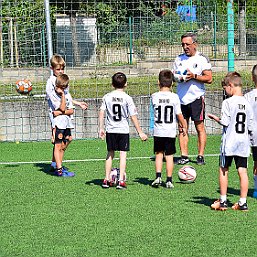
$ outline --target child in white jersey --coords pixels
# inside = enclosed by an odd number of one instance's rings
[[[74,173],[63,169],[62,164],[64,153],[68,146],[72,138],[71,133],[71,129],[74,128],[72,122],[71,116],[74,112],[74,108],[72,102],[72,98],[70,94],[66,89],[67,89],[69,81],[69,77],[65,74],[59,74],[56,78],[55,86],[55,90],[49,96],[49,106],[51,107],[51,111],[53,116],[53,123],[55,127],[54,132],[55,133],[54,138],[54,156],[56,163],[55,175],[63,177],[73,177]]]
[[[50,69],[52,70],[52,74],[48,79],[46,85],[46,98],[48,102],[49,108],[49,116],[51,124],[52,132],[52,140],[51,140],[54,145],[55,127],[54,123],[53,122],[53,115],[51,107],[50,96],[55,93],[55,86],[56,78],[59,74],[63,74],[64,72],[65,66],[66,64],[64,60],[60,55],[56,54],[55,54],[51,57],[50,61],[50,65],[51,65]],[[73,104],[76,105],[80,106],[83,110],[87,109],[88,107],[87,103],[83,102],[77,101],[73,99]],[[51,167],[51,171],[54,171],[56,168],[56,164],[54,156],[54,147],[53,150]],[[69,92],[69,88],[66,88],[65,91]],[[66,168],[63,169],[66,170]]]
[[[248,100],[255,114],[254,117],[253,123],[254,123],[252,132],[251,137],[252,155],[254,163],[253,171],[254,179],[254,188],[253,197],[256,198],[257,198],[257,115],[256,117],[257,111],[257,65],[254,65],[252,71],[252,79],[255,85],[255,89],[254,89],[249,92],[245,94],[246,99]]]
[[[227,74],[222,82],[222,86],[229,98],[224,100],[222,104],[221,115],[221,119],[212,114],[208,114],[209,118],[213,119],[223,126],[223,130],[221,147],[219,176],[220,192],[220,198],[211,205],[211,209],[226,211],[228,207],[227,200],[228,172],[234,158],[240,180],[240,200],[231,207],[234,210],[248,211],[247,199],[248,187],[247,163],[250,153],[250,146],[249,133],[253,128],[253,112],[249,103],[242,94],[242,80],[240,74],[236,72],[231,72]]]
[[[152,106],[154,109],[154,129],[153,133],[154,139],[155,166],[156,172],[156,178],[152,184],[153,187],[157,187],[162,184],[161,173],[162,175],[163,158],[165,154],[166,162],[166,172],[167,176],[166,181],[166,188],[172,189],[174,187],[172,181],[172,175],[174,164],[173,160],[173,156],[176,152],[175,142],[176,138],[176,119],[178,119],[180,131],[181,134],[182,132],[185,136],[186,126],[186,122],[182,115],[179,98],[177,94],[171,92],[171,88],[173,83],[174,78],[173,73],[169,70],[162,70],[159,74],[159,78],[158,83],[160,91],[152,94],[151,98]]]
[[[108,188],[113,185],[110,176],[111,171],[112,167],[112,162],[114,157],[115,151],[120,151],[120,176],[118,184],[116,188],[119,189],[126,189],[126,184],[123,178],[125,173],[126,165],[126,155],[130,148],[129,143],[129,117],[130,117],[142,141],[147,139],[147,135],[143,133],[138,121],[137,114],[138,114],[132,98],[124,92],[124,90],[127,84],[127,79],[124,73],[118,72],[112,76],[112,84],[115,90],[105,95],[102,100],[102,104],[100,108],[99,117],[99,137],[104,139],[106,135],[107,151],[108,151],[105,165],[105,178],[102,184],[102,188]],[[104,125],[104,116],[106,113],[105,126]]]

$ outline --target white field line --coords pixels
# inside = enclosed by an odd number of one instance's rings
[[[22,162],[0,162],[0,165],[13,165],[30,164],[47,163],[51,163],[51,161],[26,161]],[[65,160],[62,162],[67,163],[86,162],[104,161],[105,161],[105,158],[101,159],[92,159],[74,160]],[[148,157],[128,157],[127,160],[147,159],[151,160],[150,159],[150,156],[146,156]],[[208,157],[219,156],[219,154],[206,154],[205,157]],[[114,158],[114,160],[119,160],[119,158]],[[188,157],[193,157],[193,154],[192,156],[188,155],[190,156]]]

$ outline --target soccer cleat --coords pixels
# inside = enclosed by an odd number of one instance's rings
[[[188,157],[181,157],[177,162],[177,164],[181,165],[185,165],[186,164],[190,161]]]
[[[126,183],[123,181],[119,181],[118,186],[117,184],[116,189],[120,189],[123,190],[127,188]]]
[[[205,165],[204,157],[200,155],[198,155],[196,159],[197,165]]]
[[[73,177],[76,175],[72,172],[68,172],[67,170],[61,169],[56,169],[55,171],[55,175],[59,177]]]
[[[254,190],[253,194],[253,198],[257,198],[257,189],[255,190]]]
[[[167,181],[169,182],[166,182],[166,188],[170,189],[174,188],[174,186],[171,181]]]
[[[233,211],[234,210],[248,211],[248,207],[247,203],[245,203],[242,205],[241,206],[238,202],[236,203],[232,206]]]
[[[151,186],[153,187],[157,187],[161,185],[162,184],[162,180],[161,177],[157,177],[152,183]]]
[[[217,200],[211,205],[211,209],[215,210],[219,210],[224,211],[228,209],[227,202],[228,201],[221,202],[219,198],[218,200]]]
[[[106,179],[104,179],[102,184],[102,188],[109,188],[110,186],[110,182]]]

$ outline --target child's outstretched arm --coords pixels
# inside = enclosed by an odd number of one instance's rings
[[[140,140],[146,141],[148,139],[147,135],[143,132],[140,126],[138,119],[136,115],[132,115],[131,118],[132,121],[138,133],[140,138],[142,139]]]
[[[86,110],[88,108],[88,104],[85,102],[81,102],[73,99],[73,104],[77,105],[81,107],[81,109]]]
[[[220,124],[222,124],[220,122],[220,118],[217,116],[213,114],[208,113],[207,115],[209,118],[214,120]]]
[[[103,141],[105,137],[104,121],[104,112],[105,111],[101,110],[99,112],[99,136]]]

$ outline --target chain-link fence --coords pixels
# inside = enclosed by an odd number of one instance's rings
[[[63,1],[51,0],[50,4],[51,32],[53,51],[62,55],[66,61],[67,65],[66,72],[71,78],[70,90],[74,98],[84,100],[91,103],[88,111],[77,110],[76,119],[78,138],[95,137],[97,128],[97,111],[99,100],[103,94],[111,90],[110,77],[115,71],[124,71],[129,77],[128,92],[134,96],[141,96],[143,100],[138,100],[139,105],[150,103],[144,99],[155,91],[158,72],[162,69],[171,67],[171,63],[177,55],[182,52],[180,41],[181,35],[187,31],[193,31],[198,35],[199,50],[210,58],[215,74],[226,72],[228,55],[227,38],[227,1],[117,1],[99,1],[93,0],[81,1]],[[1,106],[3,111],[0,116],[0,136],[2,140],[42,140],[50,138],[50,132],[47,119],[47,108],[44,99],[46,81],[50,74],[48,52],[48,38],[45,15],[45,5],[43,0],[13,1],[2,0],[0,8],[1,13],[0,28],[0,50]],[[235,69],[247,73],[255,63],[257,34],[256,19],[257,1],[234,1]],[[15,89],[15,82],[23,78],[31,79],[33,86],[32,94],[28,96],[20,96]],[[149,116],[146,108],[139,106],[143,110],[140,114],[141,123],[148,129]],[[213,84],[208,87],[210,99],[216,90],[220,89],[220,82],[215,79]],[[40,126],[35,109],[41,109],[40,116],[48,126]],[[34,128],[31,124],[35,124],[35,129],[44,127],[43,133],[31,134]],[[32,129],[18,130],[13,128],[21,126],[32,127]],[[19,112],[11,107],[19,105]],[[210,123],[211,133],[214,126]],[[28,116],[27,112],[34,113]],[[210,104],[216,102],[210,100]]]

